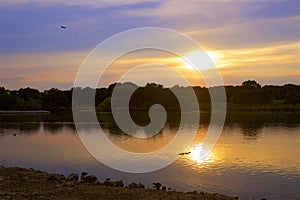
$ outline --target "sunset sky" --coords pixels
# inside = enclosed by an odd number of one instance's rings
[[[282,85],[287,83],[300,84],[300,0],[276,0],[272,1],[256,0],[226,0],[212,1],[192,0],[188,1],[174,0],[146,0],[142,1],[130,0],[123,1],[89,0],[70,0],[66,1],[52,0],[1,0],[0,5],[0,85],[10,89],[16,89],[27,86],[43,90],[55,87],[61,89],[70,89],[73,85],[76,73],[84,59],[93,48],[99,43],[112,35],[129,29],[143,27],[161,27],[173,29],[182,32],[191,37],[204,47],[215,63],[226,85],[238,85],[245,80],[254,79],[263,85],[271,84]],[[205,85],[200,76],[189,66],[177,57],[168,53],[146,51],[124,56],[115,62],[106,73],[100,85],[105,86],[116,81],[129,65],[140,65],[152,63],[160,63],[170,67],[187,77],[192,85]],[[131,75],[135,83],[151,82],[151,78],[159,77],[166,81],[168,86],[179,84],[166,69],[151,65]],[[193,50],[186,52],[187,57],[193,55]],[[62,24],[66,29],[59,28]]]

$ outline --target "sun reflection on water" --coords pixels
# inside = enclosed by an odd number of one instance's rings
[[[200,154],[201,151],[203,146],[201,142],[200,144],[198,144],[190,148],[188,157],[191,161],[196,162],[196,164],[208,163],[212,161],[212,152],[211,152],[205,157],[201,157]]]

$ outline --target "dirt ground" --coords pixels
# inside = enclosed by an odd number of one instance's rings
[[[157,189],[147,188],[142,188],[144,184],[137,184],[133,183],[128,186],[124,186],[122,181],[115,182],[110,180],[107,180],[103,182],[99,182],[95,176],[91,175],[87,175],[81,176],[76,174],[66,177],[60,174],[49,174],[49,173],[37,170],[14,167],[6,167],[0,166],[0,199],[78,199],[130,199],[134,200],[138,199],[147,200],[170,199],[175,200],[184,199],[188,200],[201,199],[216,199],[220,200],[227,199],[238,199],[218,194],[211,194],[203,192],[187,192],[169,191],[164,187],[158,185]]]

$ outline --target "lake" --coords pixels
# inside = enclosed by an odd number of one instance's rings
[[[261,198],[274,199],[300,199],[300,113],[292,112],[236,112],[232,111],[227,113],[226,120],[222,133],[213,150],[205,160],[199,160],[191,153],[186,155],[178,156],[177,160],[170,165],[157,171],[139,174],[121,172],[108,167],[95,159],[86,149],[79,138],[72,120],[72,114],[61,112],[49,114],[42,114],[0,115],[0,164],[6,166],[30,167],[53,173],[62,173],[67,175],[73,172],[78,173],[85,171],[96,176],[102,181],[109,177],[114,180],[121,179],[127,184],[131,182],[142,182],[147,186],[151,187],[153,182],[159,182],[174,190],[187,191],[195,190],[241,197],[245,199]],[[101,126],[110,141],[125,150],[141,153],[155,151],[165,146],[173,139],[177,132],[180,120],[180,113],[170,113],[162,131],[150,138],[135,138],[123,133],[115,123],[110,113],[98,113],[98,118]],[[200,146],[208,128],[210,120],[210,112],[201,112],[201,118],[196,136],[191,146],[191,151]],[[138,125],[146,125],[149,121],[147,113],[136,112],[131,115]],[[88,134],[93,133],[93,126],[87,123],[84,130]],[[185,126],[186,135],[190,133],[189,126]],[[165,157],[156,155],[161,159],[168,159]],[[126,161],[131,162],[130,157]]]

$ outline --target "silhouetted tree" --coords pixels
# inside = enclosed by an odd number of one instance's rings
[[[242,87],[247,88],[261,88],[261,85],[259,84],[254,80],[247,80],[249,81],[245,81],[242,83]]]
[[[296,91],[298,90],[291,90],[293,91],[289,91],[289,94],[288,92],[287,97],[284,103],[287,104],[293,105],[300,104],[300,90]]]
[[[69,106],[69,101],[65,94],[56,88],[53,88],[49,90],[45,90],[44,92],[42,104],[43,109],[52,110],[57,110],[61,109],[66,108]]]
[[[105,112],[111,111],[111,97],[106,97],[108,98],[104,98],[106,99],[98,105],[97,108],[98,109],[102,111],[107,111]]]
[[[95,94],[95,105],[101,110],[110,111],[110,102],[113,91],[116,86],[133,87],[137,88],[130,99],[129,105],[129,109],[134,110],[147,110],[154,104],[160,104],[168,111],[176,111],[181,109],[178,101],[172,90],[175,90],[183,94],[190,88],[186,87],[176,85],[172,89],[164,88],[163,85],[154,83],[147,83],[144,87],[139,87],[132,83],[128,82],[126,83],[116,83],[112,84],[107,88],[99,88],[95,89],[86,87],[87,88],[82,88],[78,87],[63,91],[55,88],[41,92],[35,89],[29,87],[16,90],[8,90],[4,87],[0,87],[0,110],[33,110],[42,109],[51,110],[70,109],[72,105],[72,92],[76,91],[79,95],[79,98],[74,100],[75,104],[81,105],[85,108],[89,108],[85,105],[92,105],[92,99],[87,97]],[[227,101],[234,104],[258,104],[260,105],[278,101],[282,104],[283,103],[291,105],[295,105],[300,103],[300,85],[287,84],[283,86],[277,86],[269,85],[262,87],[254,80],[243,81],[242,86],[225,86]],[[197,86],[192,87],[198,100],[198,104],[206,104],[210,105],[210,96],[209,92],[219,88],[217,87],[208,88]]]
[[[28,87],[26,88],[22,88],[18,90],[18,96],[26,101],[30,98],[37,99],[41,98],[40,97],[40,93],[37,89],[33,89]]]
[[[0,94],[0,109],[3,110],[15,110],[20,109],[19,106],[20,101],[21,101],[18,97],[8,94]]]

